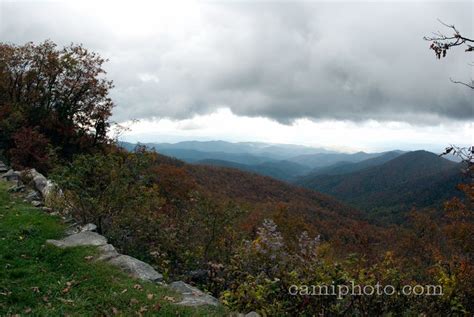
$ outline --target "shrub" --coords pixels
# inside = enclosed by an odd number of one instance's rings
[[[8,152],[11,159],[11,163],[14,168],[19,170],[34,167],[41,173],[45,173],[53,167],[56,161],[56,154],[48,138],[39,132],[31,128],[25,127],[13,134],[14,147]]]

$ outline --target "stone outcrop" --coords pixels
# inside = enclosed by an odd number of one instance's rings
[[[111,259],[107,262],[120,268],[125,272],[139,279],[152,282],[161,282],[163,279],[163,275],[157,272],[148,264],[139,260],[134,258],[127,255],[120,255]]]
[[[81,246],[101,246],[107,244],[107,239],[97,233],[89,231],[86,231],[68,236],[61,240],[47,240],[46,243],[54,245],[58,247],[63,248]]]
[[[106,261],[112,265],[118,267],[123,271],[138,279],[153,282],[161,282],[163,278],[162,274],[158,273],[151,265],[132,257],[125,255],[120,255],[112,245],[107,243],[107,239],[103,236],[93,231],[98,228],[93,224],[87,224],[84,226],[76,228],[77,232],[73,233],[61,240],[47,240],[46,243],[60,248],[64,248],[80,246],[98,246],[99,256],[95,259],[98,261]]]
[[[162,274],[158,273],[151,265],[130,256],[121,254],[117,251],[113,245],[107,243],[107,238],[95,232],[97,230],[97,226],[91,223],[81,226],[74,223],[74,219],[68,219],[64,218],[64,223],[73,222],[73,223],[66,231],[66,237],[60,240],[47,240],[46,243],[60,248],[65,248],[83,246],[93,246],[97,247],[98,254],[94,260],[107,262],[136,278],[146,281],[164,284]],[[43,175],[34,169],[25,170],[20,172],[10,169],[0,161],[0,172],[6,172],[1,177],[7,181],[16,182],[9,190],[11,192],[24,192],[24,199],[36,207],[41,207],[43,203],[55,189],[55,185]],[[175,304],[184,306],[219,305],[219,301],[214,297],[205,293],[198,289],[182,281],[170,283],[169,287],[173,290],[182,295],[182,300]],[[30,190],[22,183],[22,179],[30,180],[29,184]],[[254,317],[259,315],[251,315],[247,314],[241,316]],[[47,207],[42,207],[46,211],[52,211]]]
[[[170,284],[169,287],[178,293],[182,295],[182,300],[177,304],[184,306],[192,306],[211,305],[215,306],[219,305],[219,301],[214,297],[210,295],[206,294],[200,290],[182,281],[177,281]]]
[[[54,189],[54,183],[46,178],[45,176],[38,172],[34,169],[30,169],[21,172],[22,176],[26,177],[31,179],[31,182],[34,188],[41,193],[42,197],[46,200],[51,192],[52,193]]]
[[[100,254],[96,259],[98,261],[107,261],[120,255],[117,251],[113,245],[109,244],[105,244],[105,245],[100,246],[97,248]]]

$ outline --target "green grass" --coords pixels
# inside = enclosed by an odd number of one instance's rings
[[[59,238],[63,235],[64,227],[59,218],[48,215],[14,197],[7,192],[8,183],[0,181],[0,316],[18,315],[23,316],[147,316],[225,316],[224,308],[205,307],[201,308],[191,308],[178,306],[172,303],[180,297],[165,287],[132,279],[117,269],[105,263],[93,262],[87,257],[95,254],[95,248],[85,247],[62,249],[44,244],[46,240]]]

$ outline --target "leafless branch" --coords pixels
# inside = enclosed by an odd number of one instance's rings
[[[446,147],[445,151],[438,156],[443,156],[451,154],[451,155],[456,156],[460,159],[463,164],[462,172],[472,180],[474,179],[474,146],[465,147],[461,147],[453,145],[448,146],[450,147]]]
[[[474,80],[471,80],[471,84],[470,84],[463,82],[454,80],[450,78],[450,80],[452,83],[459,84],[463,85],[472,89],[474,89]]]
[[[430,37],[424,37],[424,40],[432,42],[429,48],[434,51],[437,58],[446,57],[447,51],[452,47],[464,45],[466,46],[465,52],[470,52],[474,51],[474,46],[468,43],[474,43],[474,39],[469,38],[462,35],[457,28],[453,25],[449,25],[438,19],[439,22],[446,27],[452,30],[453,34],[452,36],[445,35],[445,34],[439,31],[435,33]]]

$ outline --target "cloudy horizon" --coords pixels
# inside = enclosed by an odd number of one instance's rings
[[[131,128],[122,138],[131,141],[160,141],[173,142],[195,139],[200,140],[255,141],[299,144],[348,151],[373,151],[393,149],[409,150],[421,148],[439,152],[449,144],[472,145],[474,132],[473,92],[465,87],[451,83],[450,78],[467,81],[472,79],[472,56],[460,49],[450,50],[446,59],[437,60],[422,37],[434,31],[449,31],[437,22],[437,18],[456,25],[459,30],[469,36],[473,35],[473,5],[472,1],[456,2],[370,2],[366,1],[328,2],[217,1],[213,2],[185,1],[172,2],[120,1],[113,2],[69,1],[0,1],[0,37],[3,41],[21,45],[29,41],[39,42],[49,38],[60,45],[79,43],[109,59],[105,66],[108,78],[116,83],[111,95],[116,105],[112,119]],[[139,123],[131,124],[132,119],[140,119]]]

